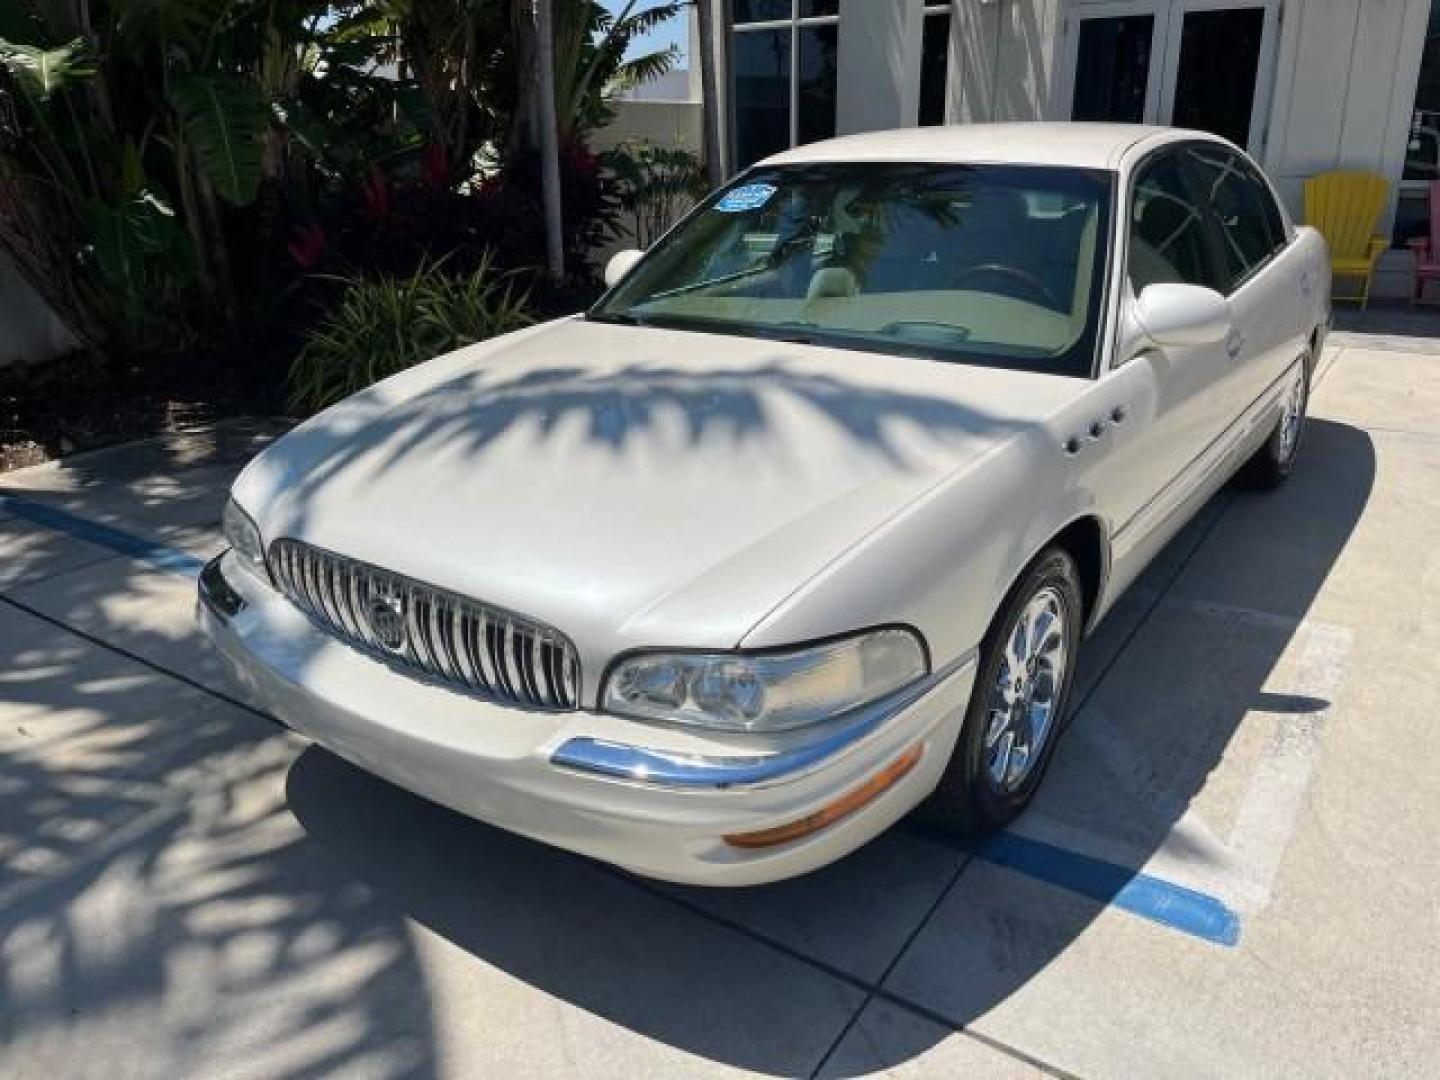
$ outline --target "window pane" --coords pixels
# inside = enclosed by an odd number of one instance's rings
[[[738,33],[734,35],[734,78],[733,99],[737,166],[744,167],[790,146],[790,29]]]
[[[838,41],[836,24],[816,27],[800,27],[797,32],[799,52],[798,122],[797,141],[801,144],[834,136],[835,130]]]
[[[828,16],[839,15],[839,0],[800,0],[798,10],[799,17],[803,18],[817,16]]]
[[[749,22],[779,20],[789,20],[792,15],[791,0],[732,0],[732,21],[736,24]]]
[[[1153,15],[1082,19],[1080,25],[1072,120],[1144,123],[1154,22]]]
[[[1241,160],[1228,153],[1206,149],[1191,152],[1204,191],[1221,226],[1222,249],[1227,287],[1233,288],[1252,274],[1282,244],[1283,238],[1272,230],[1273,205],[1268,192],[1245,169]]]
[[[1176,155],[1166,154],[1145,168],[1137,179],[1130,212],[1131,231],[1128,270],[1133,287],[1138,294],[1147,285],[1159,283],[1189,283],[1218,289],[1223,286],[1214,273],[1208,253],[1205,217],[1193,199]]]
[[[1264,8],[1255,7],[1185,13],[1172,119],[1173,126],[1203,130],[1222,136],[1243,147],[1248,144],[1264,24]]]
[[[924,20],[920,79],[919,122],[921,126],[943,125],[946,119],[948,60],[951,18],[948,14],[926,16]]]
[[[1429,183],[1440,177],[1440,4],[1431,2],[1421,65],[1412,114],[1403,177],[1398,194],[1393,237],[1395,244],[1401,245],[1413,238],[1430,236],[1432,230],[1430,209]]]

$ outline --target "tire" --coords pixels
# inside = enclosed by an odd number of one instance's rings
[[[1283,485],[1293,473],[1306,422],[1310,388],[1311,366],[1309,354],[1301,357],[1295,380],[1287,389],[1282,413],[1268,439],[1242,467],[1240,475],[1246,486],[1261,490],[1273,490]],[[1289,428],[1293,410],[1293,430]]]
[[[1082,626],[1083,602],[1078,569],[1071,555],[1053,546],[1039,555],[1008,594],[982,643],[975,684],[955,750],[934,792],[916,811],[922,821],[949,831],[978,835],[1004,826],[1021,813],[1036,792],[1063,728],[1073,681]],[[1015,640],[1020,621],[1038,610],[1049,613],[1052,600],[1060,610],[1053,622],[1061,635],[1062,663],[1050,666],[1049,691],[1051,707],[1037,742],[1025,756],[1023,774],[1011,775],[1021,739],[1012,737],[1006,750],[1004,734],[987,747],[987,735],[998,729],[1000,710],[991,707],[1017,695],[1006,645]],[[1047,693],[1044,662],[1031,666],[1036,675],[1021,678],[1036,700]],[[1030,697],[1021,697],[1022,706],[1008,710],[1011,718],[1033,714],[1022,707]],[[1058,682],[1053,678],[1055,666],[1060,668]],[[1008,762],[998,762],[1003,749]],[[1008,688],[1000,686],[1003,675]]]

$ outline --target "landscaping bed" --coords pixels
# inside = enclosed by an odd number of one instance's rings
[[[77,453],[242,415],[276,416],[293,413],[287,376],[297,345],[298,333],[275,340],[233,343],[220,352],[149,357],[134,361],[106,361],[81,352],[26,368],[0,369],[0,474]],[[555,318],[589,307],[599,295],[598,285],[579,285],[556,288],[535,284],[529,311],[535,320]],[[435,348],[441,353],[456,343],[442,340]]]
[[[78,355],[22,370],[0,370],[0,473],[41,463],[74,453],[139,439],[232,416],[275,413],[283,410],[282,380],[247,377],[233,365],[179,357],[142,364],[111,364]]]

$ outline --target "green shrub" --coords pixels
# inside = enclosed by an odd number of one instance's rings
[[[622,143],[601,158],[616,178],[621,210],[629,216],[633,239],[640,248],[647,248],[669,229],[673,223],[707,192],[709,186],[700,159],[682,147],[667,147],[640,140]]]
[[[310,334],[289,373],[289,394],[292,408],[317,411],[383,378],[441,354],[532,323],[528,293],[514,273],[496,273],[488,252],[472,275],[448,276],[439,263],[426,262],[410,277],[342,278],[345,288],[339,303]]]

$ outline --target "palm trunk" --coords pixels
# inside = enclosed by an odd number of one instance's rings
[[[208,255],[208,246],[201,215],[201,210],[196,192],[188,145],[184,144],[176,128],[172,127],[171,137],[176,148],[175,160],[181,207],[181,216],[190,238],[195,257],[195,265],[202,293],[209,304],[215,305],[217,290]]]
[[[199,169],[194,169],[202,209],[211,241],[214,263],[216,295],[226,328],[234,329],[236,325],[237,298],[229,260],[223,220],[214,188],[208,176]]]
[[[552,0],[534,0],[536,90],[539,103],[539,126],[548,274],[553,284],[559,285],[564,280],[563,225],[555,92],[553,21]]]
[[[535,56],[535,23],[534,0],[514,0],[512,15],[512,33],[515,55],[514,67],[517,81],[517,103],[506,142],[506,152],[508,157],[522,148],[532,148],[538,144],[537,138]]]
[[[726,174],[722,151],[720,114],[721,102],[719,93],[716,54],[719,47],[713,0],[696,0],[695,9],[697,14],[700,57],[702,106],[702,149],[708,182],[713,189],[724,182]]]
[[[469,145],[469,123],[474,91],[471,86],[476,48],[474,15],[468,12],[464,19],[464,29],[462,35],[462,52],[457,83],[459,103],[459,113],[455,143],[448,156],[447,168],[459,170],[460,174],[468,178],[471,174],[471,155]]]

